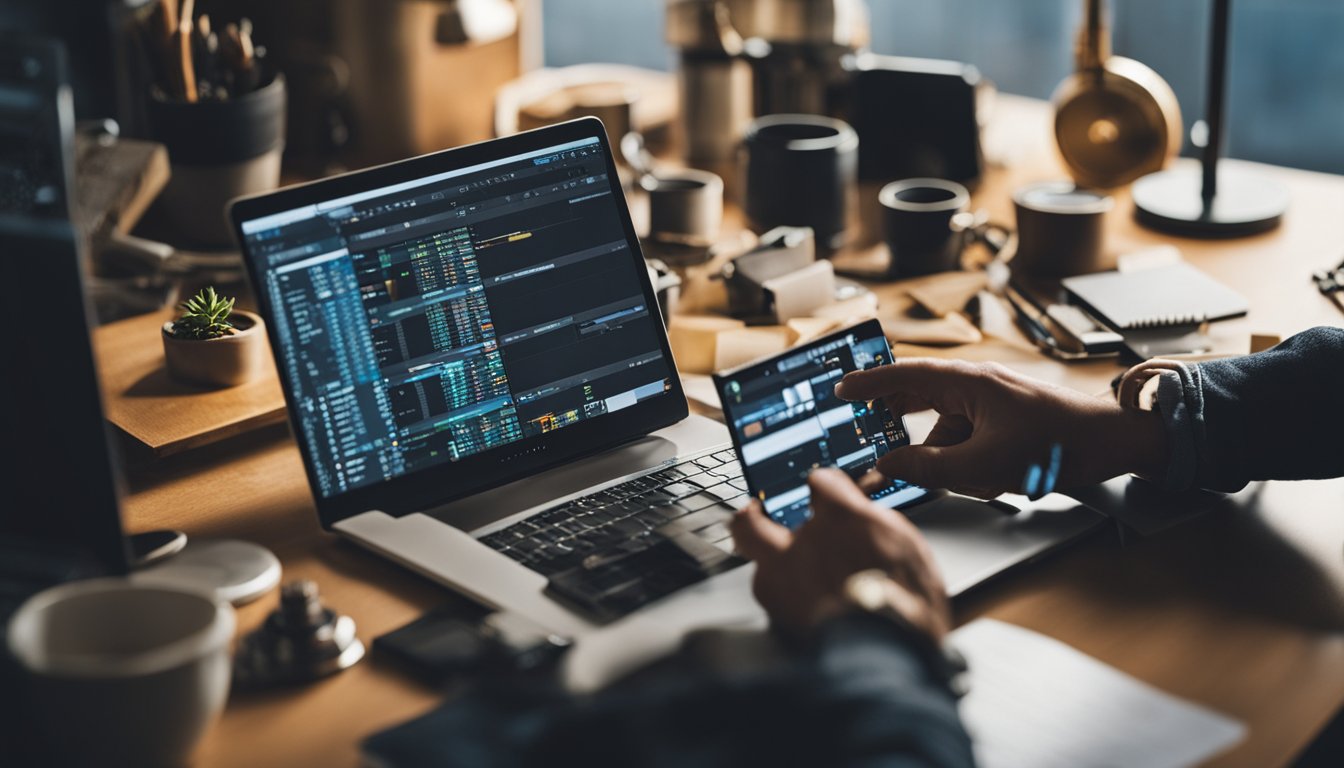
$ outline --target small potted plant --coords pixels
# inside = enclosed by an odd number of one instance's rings
[[[208,287],[181,305],[181,314],[177,320],[164,323],[162,333],[167,371],[174,377],[185,382],[217,386],[233,386],[254,379],[267,363],[263,321],[258,315],[234,308],[235,298],[220,296],[213,287]]]

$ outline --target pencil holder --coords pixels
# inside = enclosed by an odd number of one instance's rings
[[[226,211],[228,202],[237,197],[269,190],[278,187],[285,133],[286,87],[282,75],[276,75],[268,84],[230,100],[188,102],[168,99],[158,94],[150,96],[149,121],[155,138],[167,146],[172,176],[156,203],[164,218],[182,244],[216,249],[234,245]]]

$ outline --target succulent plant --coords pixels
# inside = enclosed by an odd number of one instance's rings
[[[172,334],[174,338],[183,339],[206,340],[234,334],[234,326],[228,321],[234,306],[235,298],[218,295],[213,287],[206,287],[195,296],[181,304],[182,314],[172,325]]]

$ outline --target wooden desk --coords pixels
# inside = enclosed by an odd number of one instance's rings
[[[1112,537],[1098,536],[1047,561],[989,586],[958,602],[957,621],[988,615],[1041,631],[1174,694],[1190,698],[1249,722],[1249,738],[1213,764],[1260,766],[1284,763],[1303,748],[1344,701],[1344,481],[1255,485],[1235,498],[1236,510],[1184,524],[1159,537],[1118,546]],[[313,577],[334,606],[354,617],[365,642],[455,598],[435,585],[320,531],[296,446],[282,429],[274,429],[132,469],[125,523],[131,531],[171,525],[198,536],[234,536],[258,541],[274,550],[285,565],[285,578]],[[331,679],[295,690],[232,697],[222,722],[204,739],[198,766],[356,766],[361,738],[433,707],[435,692],[371,660]],[[1179,241],[1188,259],[1244,293],[1251,300],[1251,315],[1223,326],[1228,331],[1288,334],[1313,325],[1344,323],[1344,317],[1307,279],[1311,270],[1335,264],[1344,250],[1339,220],[1344,213],[1344,178],[1280,169],[1265,169],[1291,187],[1294,203],[1281,230],[1231,242]],[[1011,166],[991,171],[975,198],[998,219],[1012,221],[1009,190],[1025,182],[1062,176],[1050,145],[1045,105],[1002,96],[990,143],[1013,157]],[[1099,391],[1119,369],[1110,362],[1068,366],[1045,360],[1010,328],[978,345],[937,352],[944,355],[997,360],[1037,376],[1088,391]],[[1132,224],[1128,197],[1123,191],[1109,223],[1110,248],[1122,251],[1167,241]],[[252,630],[276,602],[274,594],[240,610],[240,629]],[[902,348],[899,352],[930,354],[928,349]]]

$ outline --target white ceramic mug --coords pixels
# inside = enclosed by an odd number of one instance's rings
[[[76,765],[125,766],[172,766],[186,763],[198,741],[219,716],[227,697],[231,672],[230,644],[235,630],[234,609],[203,594],[164,586],[135,584],[125,579],[109,578],[69,583],[46,590],[28,599],[11,619],[7,636],[10,651],[29,673],[27,698],[44,730],[43,742],[60,762]]]

